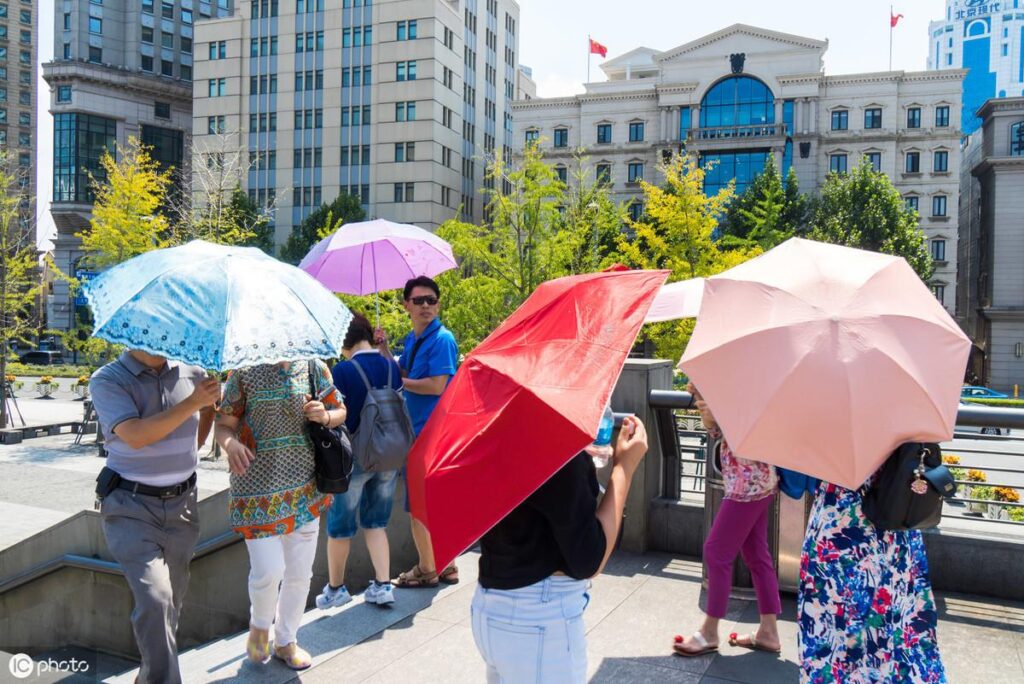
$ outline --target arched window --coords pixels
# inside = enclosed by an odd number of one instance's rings
[[[983,19],[978,19],[967,26],[966,33],[967,37],[978,37],[986,35],[989,33],[989,24]]]
[[[1010,148],[1011,156],[1024,156],[1024,121],[1020,121],[1012,125],[1010,129]]]
[[[709,89],[701,102],[700,121],[702,128],[711,127],[762,124],[770,124],[775,122],[775,106],[773,93],[763,82],[748,76],[733,76],[721,80]]]

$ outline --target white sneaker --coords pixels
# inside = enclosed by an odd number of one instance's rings
[[[375,581],[371,581],[371,583],[366,590],[364,594],[364,602],[371,603],[381,606],[393,604],[395,600],[393,588],[390,583],[379,583]]]
[[[351,596],[347,588],[343,585],[337,589],[332,589],[329,583],[325,585],[321,594],[317,596],[315,602],[317,607],[322,610],[326,610],[335,607],[341,606],[351,601]]]

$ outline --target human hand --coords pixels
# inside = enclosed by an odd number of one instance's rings
[[[187,400],[198,410],[210,406],[214,406],[221,398],[221,386],[219,379],[208,378],[196,385],[193,391]]]
[[[706,401],[702,398],[697,398],[695,402],[695,407],[700,413],[702,422],[707,429],[713,429],[717,427],[717,423]]]
[[[306,395],[306,403],[303,407],[303,412],[305,417],[308,421],[317,423],[327,426],[330,420],[330,416],[324,404],[320,401],[313,401],[309,395]]]
[[[237,475],[244,475],[255,458],[252,451],[235,437],[231,437],[222,445],[227,457],[230,472]]]
[[[636,416],[626,416],[623,420],[613,454],[613,461],[615,465],[622,465],[631,475],[645,455],[648,449],[647,433],[644,424]]]

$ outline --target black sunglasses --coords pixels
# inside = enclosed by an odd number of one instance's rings
[[[414,297],[411,297],[409,301],[411,301],[414,305],[421,306],[425,304],[432,306],[436,305],[440,300],[436,297],[432,296],[418,296]]]

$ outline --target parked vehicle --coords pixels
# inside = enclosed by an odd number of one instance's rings
[[[959,424],[955,426],[955,433],[959,434],[963,433],[989,435],[1006,436],[1010,435],[1010,429],[1003,427],[986,427],[964,426]],[[961,401],[960,406],[972,406],[967,402]]]
[[[19,359],[21,363],[35,365],[60,365],[64,363],[63,354],[59,351],[34,350],[21,355]]]
[[[1001,399],[1009,398],[1009,395],[996,391],[986,387],[978,386],[964,386],[960,395],[964,398]]]

